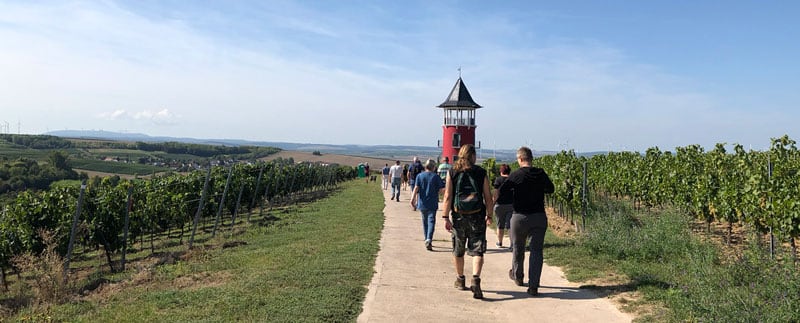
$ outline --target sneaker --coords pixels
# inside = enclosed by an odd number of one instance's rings
[[[500,248],[504,248],[503,247],[501,242],[497,242],[495,243],[496,247]]]
[[[514,281],[515,285],[519,286],[523,286],[523,280],[521,279],[516,278],[513,272],[513,269],[509,269],[508,274],[509,272],[509,278]]]
[[[394,200],[394,196],[392,196],[391,195],[390,200]]]
[[[473,293],[473,298],[478,299],[483,299],[483,294],[480,285],[480,281],[481,281],[480,277],[474,276],[473,276],[471,284],[470,289]]]
[[[428,251],[432,251],[432,242],[430,240],[426,240],[425,244],[426,248]]]
[[[527,293],[532,296],[538,296],[538,288],[534,287],[530,287],[527,289]]]
[[[467,290],[466,286],[465,285],[465,277],[463,276],[458,276],[454,283],[454,287],[457,289],[462,290]]]

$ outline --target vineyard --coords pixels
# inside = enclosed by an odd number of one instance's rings
[[[632,152],[611,152],[605,155],[596,155],[589,158],[579,157],[572,151],[542,157],[534,162],[549,172],[557,189],[550,199],[561,211],[586,216],[593,211],[593,201],[609,197],[629,199],[637,209],[672,207],[703,220],[709,225],[713,222],[727,223],[729,235],[734,224],[747,224],[763,233],[772,233],[774,238],[788,241],[796,255],[796,239],[800,233],[800,155],[795,141],[786,136],[772,140],[769,151],[747,151],[740,145],[733,145],[732,152],[726,150],[725,144],[717,144],[713,150],[706,152],[698,145],[677,148],[675,153],[662,151],[656,147],[650,148],[643,154]]]
[[[762,151],[747,151],[740,145],[718,144],[708,152],[698,145],[678,147],[672,153],[653,146],[644,152],[612,152],[590,156],[578,156],[573,150],[536,158],[534,165],[546,169],[555,186],[555,192],[547,197],[554,213],[566,219],[578,233],[546,243],[545,255],[547,263],[565,267],[569,277],[579,280],[598,279],[602,282],[592,286],[602,292],[623,297],[626,304],[646,304],[640,315],[642,321],[732,321],[791,322],[799,320],[800,289],[796,242],[800,228],[800,189],[797,172],[800,168],[800,154],[793,139],[785,136],[771,140],[770,150]],[[621,275],[622,279],[605,281],[607,272]],[[638,299],[626,292],[642,295]]]
[[[267,163],[246,164],[212,167],[185,175],[177,174],[167,175],[145,180],[121,180],[117,177],[94,178],[78,187],[59,187],[39,192],[21,192],[11,204],[4,206],[0,220],[0,264],[4,287],[8,291],[6,275],[9,269],[19,273],[14,260],[21,255],[38,254],[46,248],[41,232],[51,232],[55,237],[55,250],[66,259],[64,274],[66,278],[70,272],[70,262],[76,245],[82,245],[84,250],[102,247],[110,272],[125,271],[126,253],[130,245],[136,242],[150,247],[152,253],[156,252],[155,237],[163,234],[180,236],[180,244],[186,244],[190,250],[198,229],[217,235],[224,231],[230,232],[234,224],[245,219],[236,219],[239,214],[247,214],[247,222],[257,207],[260,214],[276,205],[286,204],[323,195],[343,181],[353,178],[355,174],[353,167],[306,163],[295,163],[284,160],[275,160]]]

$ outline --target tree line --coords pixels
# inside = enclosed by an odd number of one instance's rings
[[[40,190],[47,189],[53,182],[66,179],[78,179],[82,177],[70,167],[67,153],[60,151],[54,151],[49,154],[47,163],[40,164],[38,161],[28,158],[19,158],[15,160],[9,160],[5,157],[0,158],[0,195],[14,191],[24,191],[30,189],[35,189]]]

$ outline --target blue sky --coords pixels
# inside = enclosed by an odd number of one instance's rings
[[[444,100],[458,77],[458,68],[475,101],[485,107],[477,112],[477,135],[484,148],[513,148],[527,144],[535,150],[574,149],[578,151],[639,150],[658,145],[663,151],[696,143],[711,148],[716,142],[739,143],[754,149],[766,149],[770,138],[786,134],[798,138],[800,71],[800,3],[741,1],[372,1],[0,1],[0,129],[8,122],[10,132],[37,133],[60,129],[124,131],[154,135],[343,144],[435,145],[441,134],[442,111],[434,107]]]

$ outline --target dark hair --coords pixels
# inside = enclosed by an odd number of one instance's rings
[[[509,174],[511,169],[509,165],[507,164],[502,164],[500,167],[500,174],[503,175],[507,175]]]

